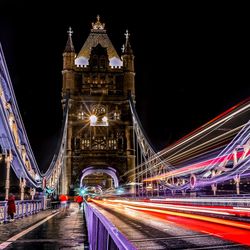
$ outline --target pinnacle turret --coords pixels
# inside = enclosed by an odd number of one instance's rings
[[[123,54],[128,54],[132,55],[133,53],[133,52],[129,39],[130,34],[129,33],[127,29],[125,34],[124,34],[126,39],[125,44],[124,46],[123,44],[122,50]]]
[[[92,22],[92,28],[90,33],[82,47],[75,60],[75,64],[78,66],[85,66],[89,65],[89,61],[92,48],[96,47],[99,43],[102,47],[107,49],[108,58],[109,62],[109,66],[114,67],[121,67],[122,65],[122,61],[109,38],[105,28],[105,23],[104,23],[100,21],[100,17],[98,14],[95,22]]]
[[[94,31],[100,30],[98,31],[103,30],[105,31],[105,23],[101,23],[100,21],[100,17],[101,16],[97,15],[97,19],[95,23],[93,21],[92,24],[92,30],[96,30]]]
[[[69,53],[73,52],[74,53],[75,51],[73,43],[72,38],[73,31],[71,27],[70,26],[68,32],[67,30],[68,36],[68,38],[64,52]]]

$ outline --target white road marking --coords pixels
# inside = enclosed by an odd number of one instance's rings
[[[21,237],[28,233],[42,224],[53,217],[59,213],[58,211],[57,213],[55,213],[51,215],[39,222],[30,227],[16,235],[10,238],[6,241],[0,244],[0,250],[4,249],[11,244]]]

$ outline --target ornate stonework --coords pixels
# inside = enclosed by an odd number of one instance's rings
[[[101,16],[97,15],[97,20],[94,24],[92,21],[92,28],[95,30],[104,30],[105,27],[105,23],[101,23],[100,21],[100,17]]]
[[[132,119],[128,99],[128,93],[134,93],[134,80],[133,57],[125,54],[120,58],[104,29],[105,25],[100,22],[99,15],[96,22],[92,24],[91,32],[77,56],[71,52],[67,52],[63,54],[64,63],[62,96],[69,92],[70,96],[70,104],[68,130],[67,160],[66,165],[67,185],[72,187],[79,184],[82,171],[88,167],[93,167],[97,169],[107,169],[111,167],[115,169],[118,177],[128,170],[135,168],[135,159],[133,145]],[[84,178],[89,185],[98,183],[107,188],[112,185],[112,181],[107,181],[107,174],[97,175],[92,174]],[[110,67],[110,60],[114,56],[129,67]],[[84,57],[86,60],[84,67],[80,67],[75,62],[74,57],[79,58]],[[69,37],[72,38],[72,33],[69,33]],[[119,180],[122,182],[127,180]]]

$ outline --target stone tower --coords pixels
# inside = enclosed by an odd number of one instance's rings
[[[100,185],[105,189],[114,185],[116,178],[121,183],[134,180],[133,174],[135,170],[135,151],[133,143],[133,133],[132,120],[129,102],[129,95],[135,100],[135,86],[134,57],[129,40],[129,35],[126,31],[125,38],[125,43],[122,49],[122,54],[120,58],[108,36],[105,28],[105,24],[100,21],[100,17],[98,15],[96,22],[92,23],[92,28],[80,52],[76,55],[72,39],[72,32],[71,27],[68,32],[68,40],[63,55],[63,68],[62,72],[63,78],[62,95],[63,103],[66,95],[69,94],[70,103],[67,136],[66,168],[64,168],[62,183],[62,192],[67,193],[79,185]],[[123,174],[131,169],[130,176],[126,175],[120,178]]]

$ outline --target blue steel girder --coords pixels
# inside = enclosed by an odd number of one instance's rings
[[[175,171],[168,173],[168,175],[162,176],[163,180],[165,177],[165,184],[168,188],[176,190],[180,190],[188,188],[193,189],[196,187],[216,184],[224,181],[232,179],[239,178],[244,175],[250,176],[249,169],[250,171],[250,122],[248,122],[242,129],[226,147],[216,157],[207,160],[208,164],[207,165],[200,163],[201,167],[196,168],[192,168],[192,165],[185,167],[180,168]],[[173,181],[173,178],[177,179],[177,181]]]
[[[163,173],[172,169],[172,166],[165,160],[160,157],[153,148],[148,138],[147,137],[137,114],[132,97],[130,96],[129,102],[132,115],[133,125],[134,132],[136,136],[138,145],[139,145],[140,149],[144,162],[143,162],[136,167],[137,170],[136,175],[136,179],[137,179],[139,183],[145,176],[153,176],[160,173]]]
[[[54,191],[59,181],[59,178],[61,174],[63,166],[64,166],[65,154],[67,142],[67,132],[68,116],[69,100],[67,96],[65,101],[66,101],[64,109],[63,127],[62,127],[60,139],[59,143],[51,163],[48,169],[44,175],[43,176],[46,180],[46,185],[45,187],[51,189],[49,190]]]
[[[156,154],[162,157],[174,167],[170,168],[163,174],[154,172],[153,176],[148,176],[142,180],[148,183],[154,181],[159,182],[167,188],[174,190],[180,190],[192,188],[198,186],[211,185],[220,181],[228,179],[239,179],[242,175],[246,176],[250,172],[249,161],[245,158],[249,158],[249,139],[250,131],[249,126],[250,104],[250,99],[246,99],[197,129]],[[202,163],[204,166],[197,166]],[[236,161],[236,151],[238,152]],[[240,152],[243,152],[241,156]]]
[[[11,165],[14,171],[18,178],[25,178],[28,185],[36,188],[40,187],[40,182],[37,180],[41,177],[41,173],[37,165],[35,158],[31,149],[21,117],[16,100],[10,77],[8,71],[1,45],[0,43],[0,138],[0,142],[4,154],[8,153],[12,154],[12,158]]]

